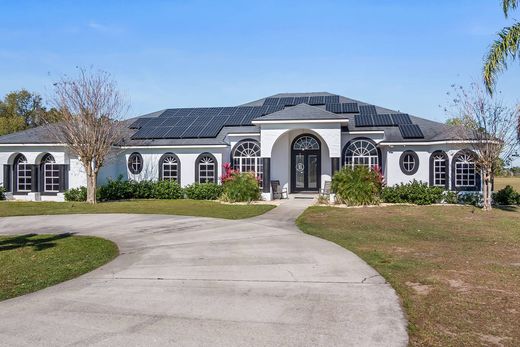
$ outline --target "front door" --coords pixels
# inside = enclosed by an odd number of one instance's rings
[[[321,171],[321,147],[318,139],[311,135],[300,135],[293,143],[291,153],[291,192],[314,192],[318,191],[320,187]]]

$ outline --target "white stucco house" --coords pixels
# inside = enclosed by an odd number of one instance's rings
[[[383,171],[386,184],[391,185],[417,180],[456,191],[480,191],[480,176],[475,166],[474,155],[463,141],[458,140],[450,126],[330,93],[282,93],[237,106],[228,107],[182,108],[166,109],[128,120],[127,132],[123,140],[114,146],[114,154],[100,173],[99,184],[123,174],[124,179],[139,180],[176,180],[183,186],[196,182],[219,182],[223,164],[229,162],[238,170],[256,172],[261,179],[264,199],[272,199],[271,182],[276,180],[291,193],[304,192],[317,192],[341,166],[378,165]],[[37,200],[63,200],[63,192],[67,189],[86,185],[86,178],[80,162],[64,145],[56,142],[44,126],[0,137],[0,179],[10,199]]]

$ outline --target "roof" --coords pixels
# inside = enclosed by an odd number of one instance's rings
[[[255,118],[253,121],[290,120],[346,120],[345,116],[344,116],[327,111],[317,107],[303,103],[291,107],[287,107],[279,111],[263,116]]]
[[[342,129],[350,131],[363,131],[382,130],[385,134],[385,142],[409,142],[442,141],[458,139],[457,132],[454,127],[338,95],[325,92],[313,92],[309,93],[281,93],[246,103],[238,106],[193,108],[175,108],[165,109],[126,120],[127,128],[123,139],[120,144],[128,146],[174,146],[191,145],[195,146],[216,145],[226,145],[225,138],[229,132],[247,133],[259,132],[259,127],[252,122],[264,120],[329,120],[348,121],[348,126]],[[0,137],[0,144],[48,144],[57,142],[47,127],[43,126]]]

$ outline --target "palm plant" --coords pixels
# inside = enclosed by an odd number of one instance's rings
[[[494,89],[497,75],[502,71],[507,68],[507,63],[509,59],[514,60],[517,56],[520,57],[519,45],[520,43],[520,22],[516,22],[511,26],[503,28],[501,32],[498,35],[498,39],[493,42],[485,60],[484,73],[484,82],[489,93],[492,94]],[[508,18],[510,12],[518,7],[520,3],[520,0],[502,0],[503,9],[505,17]]]

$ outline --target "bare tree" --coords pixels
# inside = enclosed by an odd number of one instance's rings
[[[53,102],[61,117],[62,121],[48,127],[60,142],[66,144],[71,152],[78,156],[85,170],[87,178],[87,202],[96,203],[96,182],[99,171],[105,163],[113,145],[121,140],[124,127],[122,116],[128,111],[128,105],[116,87],[116,83],[107,72],[80,68],[77,78],[62,77],[60,81],[54,84],[54,95]]]
[[[476,154],[475,163],[481,174],[484,210],[492,210],[492,184],[495,175],[501,166],[501,161],[509,164],[518,155],[519,143],[519,137],[517,131],[517,124],[520,114],[518,106],[509,107],[494,96],[490,96],[478,83],[472,83],[468,89],[458,86],[454,86],[454,97],[452,106],[455,110],[456,116],[463,126],[457,128],[457,136],[464,142],[469,143]]]

